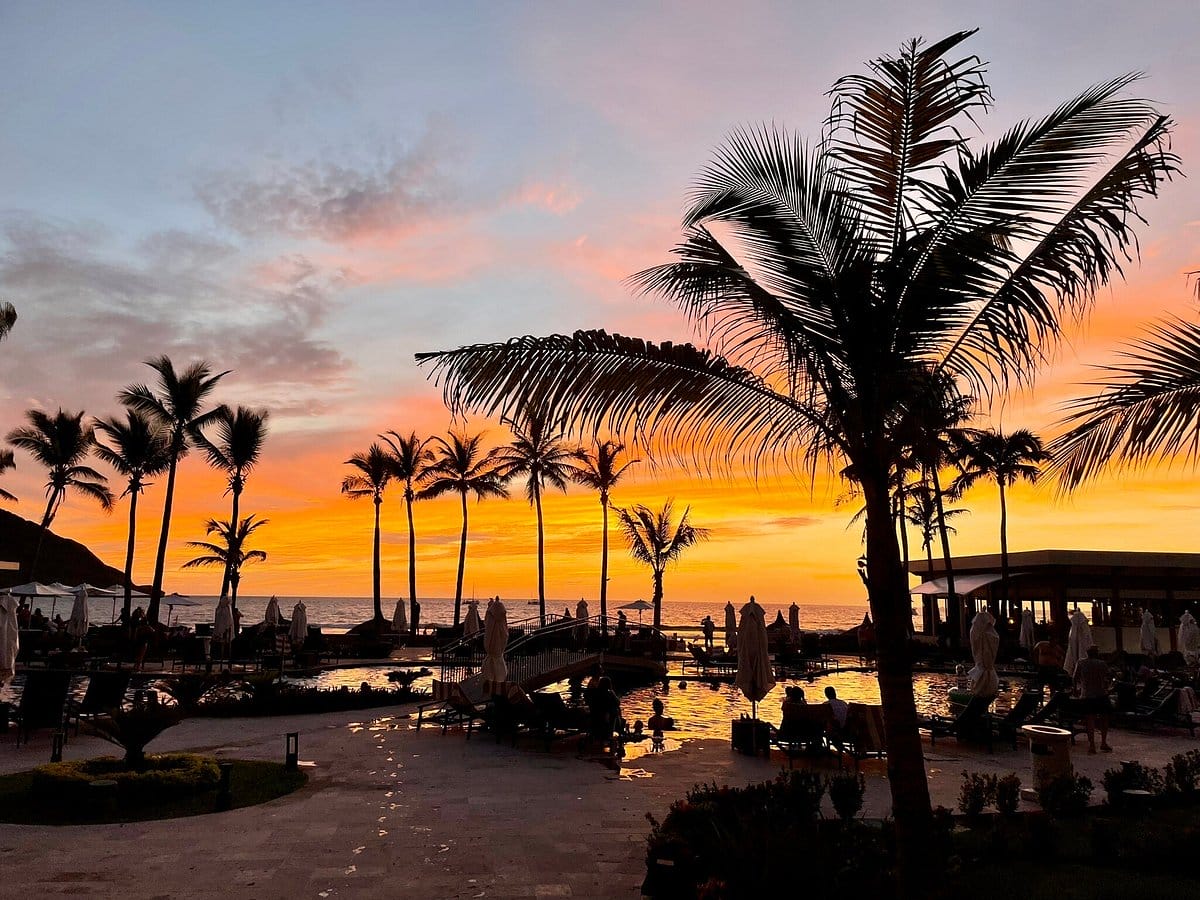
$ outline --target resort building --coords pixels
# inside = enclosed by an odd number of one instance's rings
[[[1200,553],[1180,553],[1044,549],[1009,553],[1008,609],[1005,617],[999,611],[1001,570],[999,554],[952,557],[951,564],[964,622],[983,604],[1015,629],[1023,609],[1031,606],[1036,620],[1064,639],[1069,627],[1068,614],[1077,607],[1090,617],[1095,640],[1103,653],[1119,650],[1139,651],[1142,610],[1150,609],[1158,627],[1159,647],[1175,650],[1178,619],[1185,609],[1200,612]],[[945,560],[935,557],[931,564],[926,560],[911,560],[908,573],[922,580],[910,590],[922,601],[921,632],[932,637],[946,617],[947,584]]]

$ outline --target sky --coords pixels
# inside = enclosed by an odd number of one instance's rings
[[[165,352],[179,365],[201,357],[228,371],[216,399],[269,409],[271,434],[241,507],[271,521],[259,534],[269,561],[243,573],[243,594],[364,596],[370,593],[371,505],[339,494],[345,459],[386,429],[442,434],[451,423],[438,390],[413,363],[414,352],[595,326],[657,340],[692,338],[683,317],[666,303],[632,295],[625,278],[668,257],[694,175],[733,128],[767,122],[815,136],[827,112],[829,84],[910,38],[980,27],[967,48],[986,61],[996,102],[974,139],[992,139],[1019,119],[1041,115],[1091,84],[1130,70],[1147,73],[1137,89],[1177,121],[1173,142],[1187,175],[1200,155],[1200,18],[1193,2],[932,2],[628,3],[0,3],[0,298],[16,304],[21,319],[0,350],[0,425],[6,434],[32,408],[112,415],[120,388],[152,375],[142,361]],[[674,502],[712,535],[666,576],[667,601],[757,597],[767,602],[862,603],[856,504],[835,480],[759,480],[736,474],[716,479],[643,461],[613,495],[617,504]],[[996,402],[990,422],[1052,434],[1063,407],[1120,344],[1163,315],[1196,315],[1186,271],[1200,267],[1200,185],[1181,177],[1144,205],[1140,260],[1103,294],[1031,392]],[[1044,484],[1012,492],[1010,548],[1195,549],[1195,472],[1169,464],[1141,474],[1114,473],[1065,500]],[[467,592],[528,598],[536,591],[534,514],[517,490],[512,500],[471,504]],[[548,597],[597,596],[600,510],[595,496],[577,488],[546,499]],[[208,518],[229,516],[222,478],[193,454],[181,466],[165,589],[215,594],[221,573],[179,569]],[[450,498],[417,505],[419,594],[453,594],[460,517]],[[124,562],[125,499],[111,516],[72,495],[53,525],[118,567]],[[957,553],[992,553],[998,545],[996,492],[983,486],[967,496],[954,547]],[[384,503],[384,595],[406,593],[406,537],[399,493]],[[2,480],[21,516],[39,517],[45,475],[24,454]],[[143,502],[135,578],[149,582],[163,496],[157,483]],[[650,594],[649,576],[614,545],[610,597],[630,599]],[[500,423],[476,418],[457,425],[505,441]]]

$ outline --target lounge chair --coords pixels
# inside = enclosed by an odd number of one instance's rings
[[[790,768],[796,755],[817,750],[825,750],[829,749],[828,736],[832,720],[830,708],[826,703],[818,704],[788,704],[791,708],[779,726],[771,730],[770,743],[780,748],[787,754]]]
[[[717,655],[697,645],[689,645],[688,649],[698,670],[704,675],[714,671],[719,674],[731,672],[736,669],[736,658],[731,658],[726,654]]]
[[[1017,701],[1005,715],[1001,716],[996,715],[992,716],[992,724],[996,733],[1000,738],[1010,740],[1012,749],[1017,750],[1017,738],[1023,725],[1028,724],[1038,708],[1040,701],[1040,695],[1036,692],[1028,691],[1022,693]]]
[[[1179,714],[1179,689],[1165,685],[1147,702],[1139,705],[1133,710],[1114,714],[1114,720],[1119,723],[1133,727],[1153,727],[1159,724],[1187,728],[1192,736],[1195,737],[1195,723],[1190,714]]]
[[[589,723],[587,711],[568,708],[560,694],[549,692],[535,692],[530,698],[536,710],[537,722],[548,751],[555,738],[587,734]]]
[[[115,671],[113,672],[93,672],[89,677],[88,686],[82,699],[77,703],[68,703],[67,720],[74,719],[75,733],[79,733],[80,719],[84,717],[93,718],[105,714],[111,709],[121,707],[131,679],[131,671]]]
[[[65,730],[64,711],[71,682],[71,673],[59,670],[28,671],[20,700],[15,713],[15,720],[17,725],[16,740],[18,747],[23,739],[27,744],[31,731],[40,728],[51,728]]]
[[[476,723],[486,721],[489,701],[477,701],[468,696],[461,683],[442,682],[434,680],[434,701],[440,704],[440,710],[428,718],[441,726],[443,735],[452,725],[465,725],[468,740]],[[425,704],[419,708],[418,729],[424,716],[424,708],[432,704]]]
[[[1080,711],[1077,703],[1066,690],[1054,694],[1044,706],[1029,717],[1027,724],[1052,725],[1071,732],[1071,743],[1076,744],[1076,736],[1087,733],[1083,723],[1084,714]]]
[[[849,754],[854,760],[857,768],[861,760],[869,756],[880,758],[886,755],[887,751],[883,719],[881,706],[854,703],[850,702],[845,726],[835,733],[834,741],[841,751]]]
[[[500,688],[493,693],[492,704],[489,713],[488,723],[498,743],[503,737],[511,737],[514,747],[518,736],[523,731],[542,733],[542,719],[537,707],[530,697],[518,684],[511,682],[502,682]]]
[[[930,733],[931,745],[935,745],[938,737],[952,736],[959,740],[985,744],[990,754],[993,747],[993,725],[989,710],[995,696],[988,697],[972,696],[963,710],[955,717],[934,716],[920,721],[919,726]]]

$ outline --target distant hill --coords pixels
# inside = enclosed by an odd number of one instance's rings
[[[101,587],[122,583],[124,575],[122,570],[106,564],[83,544],[57,535],[50,531],[45,537],[34,580],[50,583],[56,581],[72,585],[85,582]],[[22,563],[22,571],[0,571],[0,588],[13,586],[31,580],[24,575],[24,567],[33,554],[39,534],[38,524],[0,508],[0,560]],[[148,593],[149,587],[134,586]]]

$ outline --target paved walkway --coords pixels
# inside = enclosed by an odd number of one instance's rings
[[[300,730],[300,758],[311,763],[309,785],[292,795],[262,806],[194,818],[126,825],[50,828],[0,825],[0,896],[28,898],[65,895],[139,898],[278,898],[389,897],[424,898],[639,897],[648,812],[659,818],[694,783],[744,784],[771,777],[783,762],[735,755],[725,741],[694,741],[665,753],[631,759],[620,773],[574,753],[574,742],[562,742],[550,753],[526,744],[513,748],[480,734],[467,741],[461,732],[412,728],[406,710],[253,720],[190,719],[163,735],[151,750],[206,749],[220,756],[282,759],[285,732]],[[980,754],[948,741],[926,751],[934,802],[954,807],[963,770],[1028,773],[1028,750]],[[1200,746],[1185,733],[1142,735],[1119,731],[1111,735],[1118,752],[1104,756],[1075,755],[1077,769],[1098,782],[1103,770],[1128,757],[1159,766],[1175,753]],[[9,738],[0,743],[0,772],[24,770],[48,758],[48,740],[44,735],[17,751]],[[884,764],[868,760],[868,815],[885,815],[889,806]],[[116,748],[83,736],[70,742],[67,757],[100,755]]]

